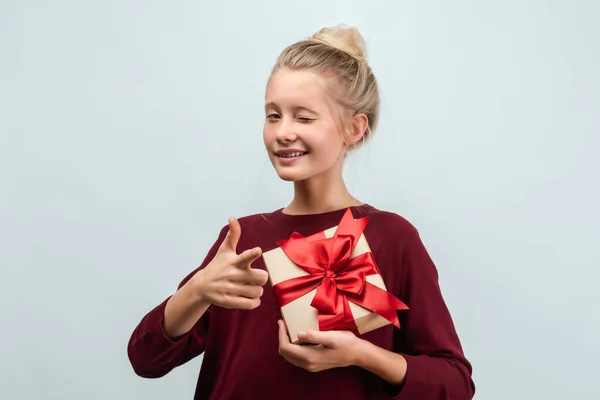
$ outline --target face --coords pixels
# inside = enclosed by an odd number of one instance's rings
[[[303,70],[281,69],[272,76],[266,91],[265,120],[263,132],[263,139],[271,161],[281,179],[289,181],[302,181],[317,176],[333,173],[341,173],[341,168],[346,150],[344,139],[327,100],[325,82],[315,73]]]

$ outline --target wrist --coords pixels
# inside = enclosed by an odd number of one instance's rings
[[[370,357],[373,352],[373,344],[366,340],[357,337],[357,342],[355,346],[355,350],[353,353],[354,357],[352,361],[352,365],[365,369],[367,369],[367,367],[370,363]]]
[[[197,290],[195,281],[192,279],[187,282],[173,294],[167,302],[164,310],[163,325],[162,327],[166,337],[172,341],[176,341],[191,330],[202,316],[208,309],[210,304],[204,298]]]
[[[407,367],[407,360],[400,354],[386,350],[364,339],[359,339],[356,345],[354,365],[371,372],[378,376],[390,384],[395,385],[402,385],[406,379]]]
[[[203,287],[202,283],[204,279],[203,269],[197,273],[197,274],[194,278],[187,282],[181,289],[182,294],[187,298],[188,302],[195,306],[202,307],[208,307],[211,303],[206,296]]]

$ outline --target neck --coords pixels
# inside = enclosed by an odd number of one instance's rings
[[[352,196],[347,189],[341,175],[335,179],[329,179],[326,177],[313,177],[307,180],[303,181],[294,182],[294,197],[292,201],[283,211],[288,214],[308,214],[323,213],[348,207],[361,205],[364,204]]]

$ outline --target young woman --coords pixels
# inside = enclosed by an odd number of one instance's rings
[[[358,30],[341,26],[323,29],[308,39],[289,46],[279,56],[267,85],[263,137],[268,156],[281,179],[293,182],[294,195],[290,205],[270,213],[230,219],[200,266],[183,279],[177,291],[144,316],[132,335],[127,350],[135,373],[143,377],[158,378],[203,353],[204,357],[195,395],[195,399],[355,399],[468,400],[474,396],[471,365],[464,356],[458,336],[440,291],[437,272],[415,228],[399,215],[377,209],[354,198],[344,184],[342,173],[345,156],[372,136],[378,121],[379,101],[377,82],[366,60],[363,40]],[[348,208],[354,218],[369,217],[369,222],[364,232],[388,291],[407,305],[409,310],[398,312],[402,329],[389,325],[361,335],[346,331],[309,331],[300,333],[298,338],[313,345],[291,343],[261,255],[295,232],[308,236],[337,225]]]

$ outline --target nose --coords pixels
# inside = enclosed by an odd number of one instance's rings
[[[288,123],[282,121],[277,128],[276,134],[276,138],[277,142],[281,143],[285,143],[294,142],[297,138],[297,134],[294,129],[292,124]]]

